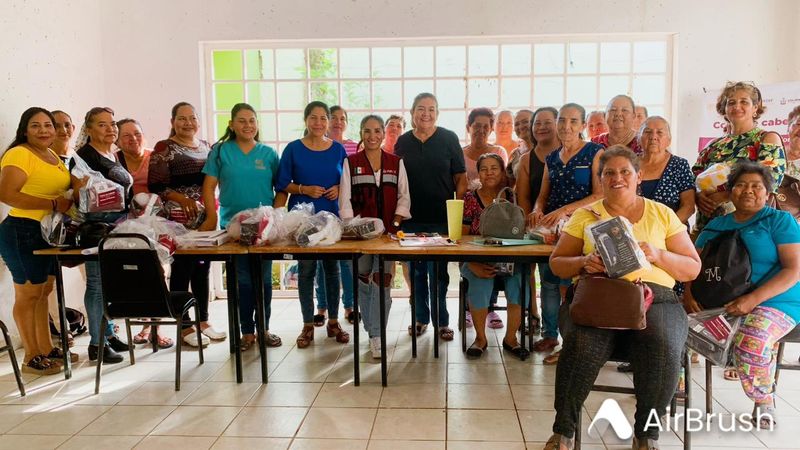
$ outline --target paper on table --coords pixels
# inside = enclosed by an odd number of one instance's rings
[[[430,237],[421,237],[407,237],[399,240],[400,246],[405,247],[422,247],[445,246],[453,246],[457,244],[451,240],[440,236]]]

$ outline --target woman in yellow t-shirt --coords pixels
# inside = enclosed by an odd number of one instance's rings
[[[73,201],[63,196],[71,183],[70,173],[57,154],[49,148],[55,138],[54,118],[50,112],[42,108],[32,107],[23,113],[14,139],[0,160],[0,201],[12,207],[7,218],[0,224],[0,255],[8,267],[12,275],[15,293],[13,315],[20,334],[25,353],[23,371],[43,375],[57,373],[61,368],[59,359],[63,357],[63,350],[52,346],[48,316],[48,295],[52,292],[56,267],[54,258],[33,255],[33,251],[49,247],[42,236],[40,221],[53,211],[66,212],[71,206]]]
[[[637,195],[637,188],[641,180],[637,156],[625,146],[616,145],[607,149],[599,160],[599,174],[604,198],[576,211],[566,225],[550,259],[552,271],[561,278],[575,277],[582,273],[606,273],[602,260],[584,234],[585,226],[601,218],[624,217],[633,224],[633,232],[653,269],[636,273],[654,292],[654,301],[647,313],[647,327],[643,330],[616,330],[579,326],[565,322],[562,326],[564,342],[558,365],[555,393],[556,418],[553,428],[554,433],[547,445],[547,449],[572,448],[578,415],[597,375],[614,350],[616,342],[625,341],[629,346],[628,356],[632,364],[637,394],[634,431],[634,448],[651,448],[657,446],[658,430],[654,427],[645,428],[648,415],[653,409],[663,416],[678,384],[680,360],[687,334],[687,320],[681,304],[672,289],[676,281],[692,281],[700,271],[700,259],[678,217],[670,208]]]

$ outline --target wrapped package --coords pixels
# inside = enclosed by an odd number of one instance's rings
[[[540,240],[547,245],[555,245],[560,235],[562,229],[568,219],[562,219],[554,226],[550,227],[542,225],[538,225],[529,230],[528,234],[531,239]]]
[[[172,261],[172,255],[177,248],[178,237],[188,232],[186,228],[182,225],[157,216],[145,216],[127,220],[118,224],[110,234],[134,233],[144,235],[154,243],[160,260],[162,264],[170,264]],[[127,239],[121,238],[109,241],[105,248],[112,249],[144,248],[142,242],[138,239]]]
[[[306,222],[301,225],[297,232],[296,238],[297,244],[303,247],[310,247],[331,245],[341,240],[342,232],[342,221],[335,215],[325,210],[314,215]]]
[[[369,217],[365,218],[358,216],[344,221],[342,235],[342,239],[356,239],[365,240],[379,237],[384,233],[385,229],[382,219]]]
[[[271,245],[290,245],[296,242],[296,236],[298,231],[302,224],[306,223],[314,214],[314,206],[310,203],[301,203],[294,206],[291,211],[287,212],[286,208],[278,208],[273,211],[275,215],[275,223],[274,234],[271,240]]]
[[[86,179],[86,184],[79,189],[79,209],[81,213],[96,212],[117,212],[125,210],[125,188],[119,184],[107,179],[100,173],[91,169],[86,162],[77,155],[73,155],[74,165],[71,172],[72,175],[79,179]]]
[[[155,194],[141,192],[134,196],[131,203],[130,218],[135,218],[145,216],[159,216],[166,217],[166,211],[164,210],[164,206],[159,196]]]
[[[262,246],[269,245],[270,241],[274,238],[275,216],[273,208],[269,206],[264,206],[245,210],[235,214],[228,224],[226,229],[231,238],[236,239],[243,245],[249,245]]]
[[[76,244],[76,238],[79,226],[83,221],[72,217],[68,214],[58,212],[54,212],[44,217],[41,221],[41,225],[42,235],[46,242],[52,246],[57,247],[74,247]]]
[[[716,308],[688,315],[688,329],[687,346],[718,366],[726,366],[734,338],[741,322],[741,318],[725,312],[725,308]]]
[[[725,163],[714,163],[696,177],[696,187],[698,192],[707,191],[713,192],[726,183],[731,170],[730,164]]]
[[[609,278],[619,278],[623,277],[630,280],[635,280],[640,271],[650,270],[651,266],[635,238],[632,225],[626,218],[618,216],[595,222],[587,226],[585,232],[603,261]]]
[[[196,229],[205,221],[206,215],[204,206],[200,202],[196,202],[195,201],[198,213],[196,217],[192,220],[190,220],[179,203],[172,201],[167,201],[165,207],[167,215],[166,217],[170,220],[181,224],[190,229]]]

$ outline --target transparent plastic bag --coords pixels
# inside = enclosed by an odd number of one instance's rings
[[[274,210],[275,218],[275,226],[271,240],[271,245],[289,245],[296,242],[296,236],[298,231],[303,224],[310,220],[314,213],[314,207],[312,203],[301,203],[294,206],[291,211],[287,211],[286,208],[278,208]]]
[[[726,366],[734,337],[742,321],[742,317],[726,313],[724,308],[716,308],[688,315],[688,329],[687,346],[720,367]]]
[[[698,192],[704,191],[708,191],[712,192],[716,191],[718,187],[725,184],[731,171],[731,166],[726,163],[714,163],[696,177],[696,187]]]
[[[57,247],[72,247],[76,245],[76,238],[78,227],[82,222],[74,219],[67,214],[59,212],[54,212],[44,217],[41,221],[41,227],[42,235],[45,241],[52,246]]]
[[[547,245],[553,245],[557,242],[563,227],[566,223],[568,219],[561,219],[555,226],[549,227],[542,225],[537,225],[528,231],[528,235],[533,239],[540,240]]]
[[[341,240],[342,232],[342,221],[335,215],[325,210],[314,215],[306,222],[302,224],[298,230],[296,238],[297,244],[303,247],[311,247],[331,245]]]
[[[625,217],[619,216],[592,223],[586,226],[584,233],[588,238],[603,261],[607,273],[610,278],[617,278],[636,279],[642,271],[646,271],[652,268],[634,235],[632,225]]]
[[[267,206],[262,206],[262,207],[244,210],[239,212],[231,219],[226,228],[227,232],[233,239],[237,239],[243,245],[249,245],[262,246],[269,245],[271,238],[274,238],[275,218],[273,207]]]
[[[129,217],[134,218],[145,216],[159,216],[166,217],[166,211],[164,210],[164,206],[159,196],[155,194],[141,192],[133,197]]]
[[[374,218],[370,217],[364,218],[358,216],[345,220],[343,224],[342,239],[353,239],[366,240],[380,237],[385,231],[385,227],[382,220],[378,218]]]
[[[155,246],[158,253],[159,259],[162,264],[171,264],[172,260],[172,255],[177,248],[177,237],[188,232],[186,228],[182,225],[157,216],[145,216],[134,219],[130,219],[120,223],[114,229],[110,234],[134,233],[143,235],[156,244]],[[120,249],[137,248],[144,248],[140,240],[136,239],[130,239],[120,238],[111,240],[104,248],[116,248]]]
[[[166,213],[166,217],[173,221],[181,224],[190,229],[196,229],[205,221],[206,215],[205,209],[201,202],[196,202],[195,201],[198,213],[194,220],[190,220],[179,203],[172,201],[167,201],[165,207]]]
[[[73,159],[75,164],[71,171],[72,175],[79,179],[87,179],[87,183],[79,189],[79,209],[81,213],[96,212],[117,212],[125,210],[125,188],[119,184],[107,179],[100,173],[91,169],[85,161],[77,155],[73,155]]]

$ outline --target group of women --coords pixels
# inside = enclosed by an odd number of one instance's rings
[[[800,110],[789,117],[790,150],[785,153],[779,136],[756,127],[764,108],[759,89],[747,83],[729,83],[720,96],[717,109],[730,125],[727,135],[710,143],[691,168],[686,160],[670,152],[671,133],[668,121],[658,116],[637,119],[637,107],[628,95],[612,97],[604,113],[588,113],[576,103],[510,113],[478,108],[470,112],[466,127],[471,142],[463,149],[455,133],[437,125],[438,105],[435,95],[420,93],[411,106],[412,129],[404,133],[404,118],[366,115],[359,125],[360,142],[346,141],[347,112],[314,100],[303,110],[304,136],[287,145],[281,154],[259,141],[258,113],[245,102],[235,105],[223,137],[212,146],[198,137],[199,119],[193,106],[182,101],[172,108],[170,136],[147,150],[141,124],[131,119],[116,121],[111,108],[95,107],[86,114],[75,152],[92,168],[132,193],[151,192],[174,204],[203,231],[226,226],[237,212],[262,205],[291,208],[303,202],[346,219],[357,216],[381,218],[389,232],[446,232],[446,199],[465,199],[464,232],[477,235],[482,210],[500,195],[515,196],[528,218],[529,228],[562,232],[549,264],[539,264],[542,336],[532,350],[547,352],[564,345],[544,361],[557,364],[554,434],[546,448],[568,449],[572,446],[577,418],[591,385],[618,342],[628,340],[638,399],[635,429],[635,448],[657,448],[658,431],[644,426],[651,408],[662,415],[677,385],[687,328],[681,301],[690,312],[702,308],[682,286],[696,277],[701,264],[697,251],[721,229],[753,227],[754,272],[779,265],[782,270],[727,307],[731,313],[746,316],[734,353],[733,369],[758,410],[774,411],[771,346],[800,320],[797,261],[800,228],[790,216],[765,206],[767,196],[800,158]],[[24,370],[45,375],[59,371],[63,350],[51,345],[47,320],[47,297],[53,286],[54,261],[32,253],[47,246],[41,235],[39,221],[53,211],[66,212],[78,198],[63,195],[71,186],[76,194],[84,181],[72,175],[69,143],[76,126],[65,112],[31,108],[23,113],[14,140],[0,160],[0,200],[13,208],[0,226],[0,254],[12,273],[15,289],[14,315],[25,347]],[[625,216],[653,269],[641,277],[656,294],[643,331],[604,330],[574,325],[563,311],[571,296],[568,288],[579,274],[606,272],[583,228],[594,219]],[[316,326],[326,325],[327,336],[342,344],[350,341],[339,321],[339,297],[342,286],[346,318],[352,323],[362,318],[374,357],[380,356],[378,292],[384,288],[388,302],[393,273],[379,277],[376,259],[364,255],[355,268],[346,263],[307,261],[299,262],[299,297],[304,325],[295,342],[300,349],[313,344]],[[522,282],[520,268],[501,275],[493,264],[467,263],[460,269],[469,286],[467,296],[476,334],[467,356],[479,358],[487,349],[486,326],[503,327],[502,320],[487,313],[498,287],[505,289],[510,311],[502,347],[512,356],[524,359],[528,352],[517,343],[520,311],[529,301],[518,296]],[[435,278],[432,263],[411,262],[417,314],[409,334],[424,334],[431,320],[429,300],[438,290],[440,338],[453,340],[445,298],[449,280],[444,266]],[[200,305],[202,341],[187,327],[183,339],[192,346],[206,345],[208,340],[227,338],[208,323],[208,261],[183,259],[171,264],[170,289],[194,291]],[[105,345],[104,362],[119,362],[128,345],[115,334],[113,323],[102,333],[94,328],[103,314],[98,263],[86,263],[86,304],[90,333],[89,359],[96,359],[99,345]],[[238,272],[243,349],[256,342],[253,279],[244,260]],[[728,183],[714,192],[695,193],[695,177],[715,162],[738,163]],[[351,269],[357,271],[363,316],[359,318],[347,302]],[[262,271],[268,331],[271,301],[271,262]],[[138,344],[154,338],[164,348],[173,342],[145,328],[133,340]],[[116,222],[125,212],[91,216],[92,220]],[[686,227],[697,206],[699,211],[693,232],[694,246]],[[267,331],[267,346],[281,346],[281,338]],[[722,216],[729,201],[737,212]],[[590,141],[583,137],[589,121]],[[765,321],[781,325],[764,328]]]

